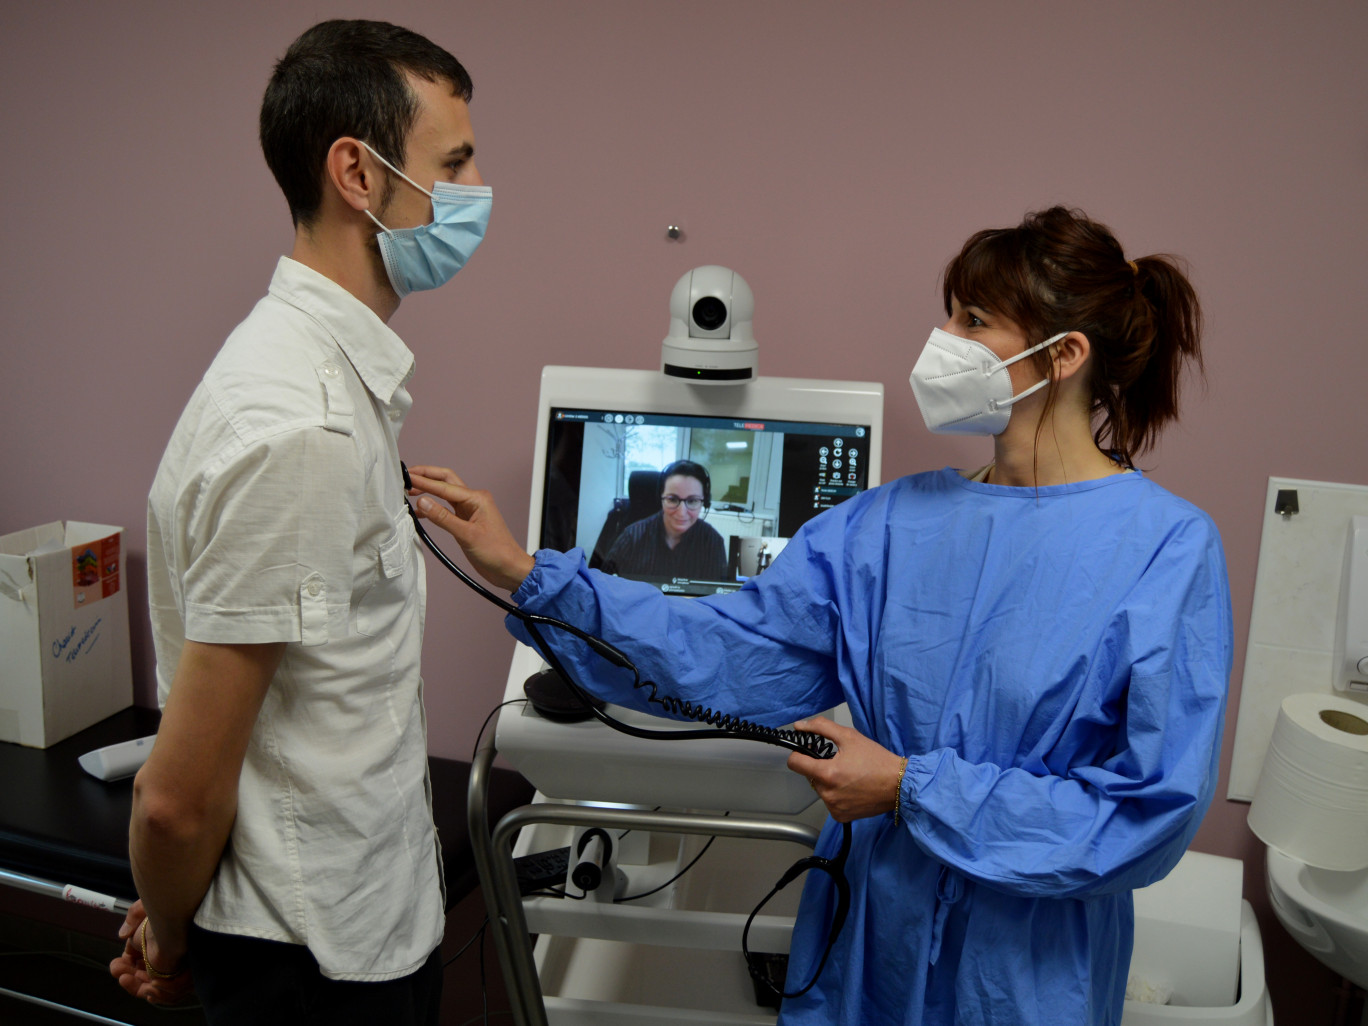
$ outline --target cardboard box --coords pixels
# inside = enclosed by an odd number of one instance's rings
[[[71,521],[55,522],[0,537],[0,740],[45,748],[133,704],[126,567],[121,527]]]

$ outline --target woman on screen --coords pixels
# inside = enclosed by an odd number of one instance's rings
[[[831,814],[816,852],[832,856],[844,821],[852,824],[849,916],[824,971],[810,992],[782,1003],[783,1024],[1029,1024],[1115,1026],[1121,1019],[1133,933],[1132,890],[1164,877],[1187,848],[1213,795],[1233,641],[1226,567],[1217,528],[1205,513],[1150,481],[1133,463],[1177,417],[1180,371],[1199,360],[1199,303],[1184,273],[1168,256],[1127,259],[1111,231],[1079,213],[1056,207],[971,237],[945,271],[943,295],[948,320],[932,332],[911,373],[914,394],[930,430],[992,437],[993,460],[977,471],[948,469],[906,477],[854,497],[808,522],[766,571],[733,594],[682,601],[593,572],[559,552],[523,553],[485,493],[470,492],[449,471],[421,467],[413,482],[454,504],[455,514],[426,497],[419,508],[455,536],[477,568],[524,609],[589,625],[634,655],[644,676],[684,699],[771,724],[796,723],[835,740],[839,754],[827,761],[791,754],[789,768],[808,777]],[[833,886],[826,874],[809,874],[793,934],[789,980],[810,979],[827,937]],[[557,647],[574,673],[612,702],[642,705],[622,675],[568,642]],[[845,701],[853,729],[809,716]]]
[[[726,579],[727,557],[722,536],[701,518],[712,505],[709,472],[697,462],[678,460],[663,469],[659,511],[625,528],[611,547],[601,567],[605,573],[640,579],[677,579],[720,581]]]

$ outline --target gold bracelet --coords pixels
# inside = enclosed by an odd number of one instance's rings
[[[893,821],[894,825],[898,825],[900,814],[901,790],[908,762],[908,757],[902,757],[895,795],[895,803],[893,813]]]
[[[153,967],[148,957],[146,941],[146,935],[148,920],[144,918],[140,930],[140,942],[144,963],[144,967],[151,979],[172,979],[180,975],[183,969],[168,973],[160,971]]]

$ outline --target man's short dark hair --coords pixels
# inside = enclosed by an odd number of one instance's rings
[[[418,101],[405,79],[405,73],[451,84],[452,94],[468,102],[474,89],[469,75],[456,58],[421,35],[385,22],[358,20],[329,20],[302,33],[276,65],[264,97],[260,114],[260,140],[266,161],[286,197],[294,224],[308,226],[319,212],[326,154],[336,140],[347,135],[365,141],[397,167],[404,167],[407,136],[418,113]]]

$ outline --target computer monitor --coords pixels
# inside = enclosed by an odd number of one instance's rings
[[[636,577],[675,595],[694,596],[735,590],[766,567],[807,519],[880,481],[883,387],[876,383],[767,378],[726,386],[693,384],[652,371],[549,366],[542,370],[528,531],[528,549],[581,547],[592,566],[608,564],[617,538],[665,512],[662,497],[697,498],[699,481],[684,474],[663,482],[661,472],[681,459],[702,465],[708,476],[710,506],[684,534],[704,525],[717,535],[722,555],[704,572],[643,573],[619,565],[620,575]],[[542,718],[529,705],[515,705],[500,714],[496,747],[541,793],[551,798],[744,811],[798,812],[814,800],[806,780],[786,769],[786,751],[770,746],[725,739],[662,743],[621,734],[596,721],[563,724]],[[539,653],[518,644],[510,666],[504,700],[521,699],[525,680],[544,666]],[[614,706],[615,718],[659,730],[685,724]],[[670,483],[688,495],[666,490]]]
[[[879,481],[883,386],[875,384],[764,378],[736,386],[703,386],[670,380],[657,372],[549,367],[543,371],[529,532],[530,548],[583,549],[591,567],[655,584],[668,593],[696,595],[726,592],[764,571],[804,522]]]

